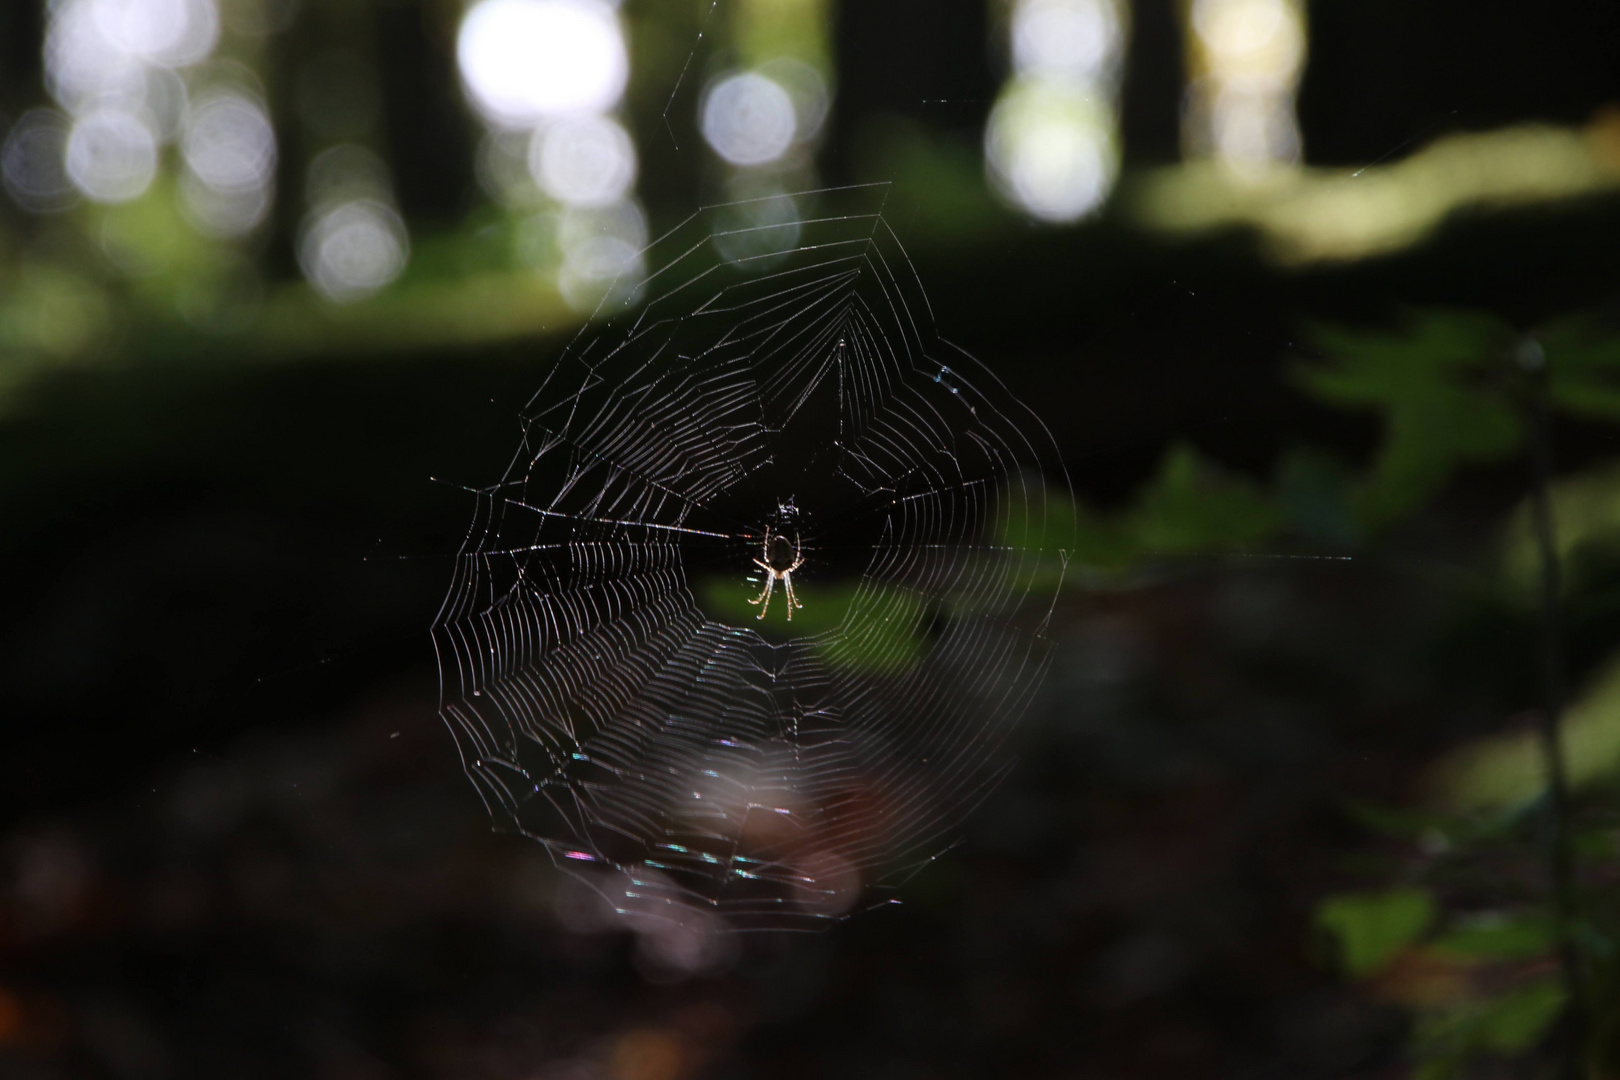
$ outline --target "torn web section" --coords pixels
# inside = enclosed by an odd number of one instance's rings
[[[501,481],[485,491],[436,632],[444,674],[445,712],[476,783],[500,821],[537,839],[639,927],[651,920],[687,926],[816,926],[878,901],[937,852],[1006,768],[1001,746],[1044,669],[1044,630],[1061,578],[1030,569],[1062,562],[1062,530],[1048,525],[1067,488],[1045,429],[982,368],[938,338],[914,272],[867,191],[800,195],[797,207],[822,202],[824,213],[735,242],[725,208],[697,215],[651,248],[645,304],[595,324],[553,364],[525,412],[526,438]]]

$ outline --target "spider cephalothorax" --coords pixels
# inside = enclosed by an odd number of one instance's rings
[[[779,535],[775,539],[776,545],[787,550],[773,563],[773,537],[767,525],[762,546],[762,558],[757,558],[752,561],[766,573],[765,587],[759,596],[748,602],[762,607],[758,617],[761,621],[767,614],[770,600],[776,581],[781,580],[784,586],[788,621],[792,620],[794,609],[803,607],[794,596],[791,574],[803,564],[804,560],[797,533],[791,547],[787,547],[785,538]],[[788,560],[788,565],[778,570],[776,564]]]

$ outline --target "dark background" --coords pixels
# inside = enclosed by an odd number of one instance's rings
[[[0,767],[0,1075],[22,1077],[949,1077],[1405,1076],[1407,1015],[1339,977],[1310,923],[1317,898],[1356,881],[1369,834],[1341,809],[1349,797],[1402,801],[1440,748],[1496,726],[1535,695],[1523,625],[1478,620],[1411,559],[1466,565],[1524,488],[1517,463],[1471,471],[1415,522],[1351,561],[1184,559],[1123,588],[1068,594],[1060,612],[1053,676],[1016,740],[1022,761],[957,846],[916,878],[897,907],[862,915],[817,936],[747,936],[726,972],[673,983],[646,969],[626,933],[569,928],[550,863],[522,838],[494,835],[441,722],[428,632],[472,507],[461,487],[495,477],[519,434],[515,415],[561,340],[545,336],[485,346],[265,357],[231,339],[160,340],[133,333],[94,362],[39,370],[8,390],[0,426],[0,712],[6,731]],[[1454,218],[1422,245],[1364,261],[1283,269],[1243,230],[1175,242],[1110,215],[1076,228],[1036,228],[1012,217],[969,240],[917,243],[916,262],[945,335],[985,361],[1053,428],[1080,496],[1102,510],[1126,505],[1174,441],[1187,441],[1236,474],[1265,479],[1286,448],[1308,442],[1361,462],[1377,439],[1373,420],[1307,399],[1287,373],[1318,354],[1308,329],[1321,321],[1389,326],[1414,307],[1485,307],[1526,328],[1565,311],[1615,308],[1620,199],[1606,196]],[[1299,106],[1309,162],[1357,166],[1401,156],[1441,134],[1535,120],[1577,125],[1620,100],[1620,10],[1611,4],[1321,1],[1310,6],[1310,55]],[[860,179],[854,139],[863,118],[889,112],[971,147],[1000,77],[975,0],[857,0],[838,8],[836,112],[820,162],[830,180]],[[470,164],[475,124],[459,101],[448,42],[417,3],[371,4],[399,201],[411,226],[455,228],[479,203]],[[1169,0],[1136,3],[1123,113],[1127,164],[1175,161],[1182,61]],[[10,118],[39,97],[38,6],[17,2],[0,11],[0,101]],[[695,152],[645,151],[642,191],[656,219],[676,219],[706,187]],[[1565,426],[1554,447],[1563,470],[1612,453],[1607,430]],[[265,265],[292,276],[291,221],[277,221]],[[290,51],[322,31],[309,3],[276,45]],[[891,215],[904,239],[910,195],[897,189]],[[10,236],[36,227],[8,206]]]

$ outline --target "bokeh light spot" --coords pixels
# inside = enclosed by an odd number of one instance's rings
[[[77,199],[77,193],[65,170],[64,159],[70,124],[61,114],[49,109],[37,109],[27,113],[13,126],[0,150],[0,175],[9,194],[23,209],[38,213],[58,211],[71,206]]]
[[[1090,78],[1100,77],[1115,60],[1121,48],[1121,29],[1115,6],[1108,0],[1023,0],[1014,10],[1012,21],[1012,52],[1015,69],[1022,74]]]
[[[793,143],[797,128],[797,116],[792,98],[780,84],[759,73],[749,72],[726,77],[711,88],[705,99],[701,115],[701,129],[706,140],[716,153],[734,165],[749,166],[766,164],[780,158]]]
[[[1015,87],[996,104],[986,130],[985,149],[990,176],[996,189],[1014,205],[1037,218],[1056,223],[1072,222],[1097,209],[1109,191],[1119,166],[1111,119],[1095,102],[1066,86],[1036,81]]]
[[[817,68],[803,61],[789,57],[780,57],[767,62],[759,67],[759,73],[782,87],[793,103],[796,115],[795,141],[803,142],[814,138],[820,131],[830,110],[831,96],[825,76]]]
[[[137,103],[158,115],[161,135],[171,134],[173,85],[151,80],[154,73],[192,65],[206,58],[218,42],[219,18],[215,0],[58,0],[52,3],[44,50],[47,86],[59,102],[72,112],[83,112],[116,98],[127,111],[136,111]]]
[[[211,52],[218,38],[219,26],[218,12],[212,0],[91,0],[96,25],[106,39],[117,48],[152,63],[167,66],[182,66],[202,60]]]
[[[408,241],[403,223],[389,206],[372,200],[360,200],[341,204],[311,217],[300,246],[300,263],[307,278],[321,294],[336,302],[350,302],[368,296],[395,280],[404,269],[408,256]]]
[[[242,92],[223,88],[201,96],[188,113],[180,145],[187,168],[180,184],[187,215],[203,233],[222,238],[242,236],[264,221],[270,207],[277,153],[274,129],[262,103]]]
[[[188,117],[182,140],[182,148],[187,166],[204,184],[217,189],[238,189],[263,187],[275,166],[276,150],[274,129],[261,104],[236,91],[219,91],[198,101]]]
[[[790,250],[798,241],[802,226],[802,217],[797,201],[787,194],[777,192],[769,195],[739,201],[717,212],[712,236],[717,249],[728,261],[739,262],[773,258],[774,254]]]
[[[591,311],[611,300],[627,301],[639,291],[645,269],[639,251],[618,237],[604,236],[592,238],[567,250],[558,277],[559,289],[570,306],[579,311]]]
[[[186,217],[203,234],[220,239],[233,239],[246,235],[263,222],[268,215],[272,201],[273,187],[268,184],[258,188],[224,189],[209,187],[188,171],[180,179],[182,207]]]
[[[1302,46],[1302,30],[1286,0],[1196,0],[1192,9],[1193,26],[1204,46],[1217,55],[1225,74],[1277,77],[1288,74],[1298,61]]]
[[[600,0],[481,0],[465,16],[458,35],[457,54],[460,72],[473,103],[492,123],[523,127],[553,116],[608,111],[620,100],[628,75],[628,58],[615,9]]]
[[[1296,0],[1195,0],[1190,11],[1195,76],[1188,87],[1184,140],[1189,156],[1216,158],[1239,173],[1259,175],[1300,158],[1301,142],[1294,100],[1305,57],[1304,15]]]
[[[582,117],[547,126],[536,132],[530,153],[530,170],[536,183],[549,195],[564,203],[585,206],[604,206],[617,202],[627,194],[635,180],[637,165],[635,149],[630,136],[621,125],[606,117]]]
[[[590,312],[630,302],[640,295],[646,270],[643,254],[647,238],[646,216],[633,201],[626,200],[605,208],[572,208],[561,214],[556,233],[556,244],[562,255],[557,284],[566,302],[577,311]]]
[[[329,148],[321,153],[310,163],[305,182],[305,198],[311,206],[321,207],[368,199],[386,203],[392,200],[392,186],[387,164],[376,152],[357,144],[347,143]]]
[[[67,141],[65,163],[68,179],[88,198],[101,203],[129,202],[145,193],[155,177],[158,163],[156,134],[139,118],[117,109],[105,108],[88,113],[75,122]]]
[[[163,143],[171,143],[182,135],[189,108],[189,93],[184,77],[169,68],[153,67],[146,70],[140,108]]]
[[[136,57],[107,38],[97,17],[96,0],[67,0],[53,9],[47,31],[44,52],[47,86],[60,104],[73,113],[92,106],[98,99],[115,97],[127,101],[139,96],[145,77],[145,65]]]

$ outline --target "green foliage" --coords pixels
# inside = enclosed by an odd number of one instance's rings
[[[755,626],[763,632],[785,631],[788,627],[784,588],[777,582],[764,618],[760,619],[760,607],[748,603],[759,595],[764,584],[750,577],[707,577],[697,582],[694,591],[701,607],[716,619],[738,626]],[[795,636],[814,636],[834,629],[844,621],[857,592],[855,584],[819,585],[813,580],[801,583],[795,573],[794,587],[796,596],[803,606],[794,611],[791,628]]]
[[[1565,993],[1557,983],[1548,980],[1533,983],[1505,994],[1486,1005],[1479,1028],[1479,1040],[1485,1048],[1504,1054],[1518,1053],[1528,1049],[1544,1035],[1565,1006]]]
[[[1555,548],[1566,569],[1576,569],[1590,554],[1610,552],[1620,548],[1620,466],[1610,464],[1552,483],[1549,493],[1552,515],[1556,524]],[[1539,592],[1540,558],[1532,528],[1530,504],[1527,499],[1509,519],[1504,538],[1503,567],[1507,585],[1521,602],[1532,600]],[[1566,572],[1562,577],[1566,591],[1582,584],[1578,574]]]
[[[829,665],[873,673],[901,673],[915,665],[922,657],[927,646],[930,627],[938,613],[930,612],[918,595],[892,588],[882,589],[864,586],[855,591],[849,605],[850,617],[845,624],[846,632],[828,640],[821,652]]]
[[[1355,978],[1388,977],[1403,956],[1413,957],[1415,975],[1389,981],[1398,1000],[1403,996],[1417,1011],[1411,1046],[1417,1064],[1412,1076],[1443,1080],[1458,1076],[1469,1059],[1482,1053],[1508,1055],[1524,1053],[1540,1042],[1568,1003],[1561,984],[1549,978],[1510,979],[1504,987],[1487,991],[1471,975],[1487,967],[1540,962],[1554,949],[1553,922],[1545,912],[1533,911],[1517,915],[1490,913],[1458,920],[1432,940],[1425,939],[1440,915],[1439,904],[1429,890],[1411,887],[1328,897],[1318,908],[1317,923],[1337,939],[1345,972]]]
[[[1540,798],[1546,784],[1546,769],[1539,736],[1531,730],[1493,736],[1467,744],[1450,754],[1436,769],[1436,791],[1446,807],[1464,813],[1510,810]],[[1571,785],[1577,789],[1601,782],[1620,772],[1620,660],[1602,671],[1587,692],[1568,709],[1561,721],[1559,744]]]
[[[1435,311],[1416,314],[1404,329],[1392,332],[1321,328],[1315,334],[1331,360],[1297,370],[1296,378],[1308,394],[1331,405],[1378,413],[1384,430],[1372,463],[1359,473],[1323,451],[1301,446],[1283,454],[1271,489],[1226,472],[1183,442],[1169,447],[1156,474],[1125,512],[1105,517],[1076,506],[1072,521],[1077,582],[1093,583],[1156,556],[1251,550],[1286,533],[1340,549],[1353,547],[1424,508],[1463,467],[1503,460],[1518,452],[1523,440],[1520,401],[1525,373],[1511,362],[1526,340],[1498,317],[1479,312]],[[1620,420],[1620,342],[1583,321],[1556,325],[1539,340],[1550,361],[1550,395],[1555,404],[1591,416]],[[1620,477],[1567,491],[1558,509],[1572,523],[1565,550],[1595,536],[1620,535]],[[1530,575],[1528,528],[1519,525],[1511,547],[1515,572]],[[1007,534],[1012,538],[1025,526],[1008,521]],[[1013,538],[1014,546],[1038,546]]]
[[[1245,549],[1276,534],[1283,518],[1271,499],[1253,482],[1228,475],[1203,458],[1188,444],[1176,444],[1167,451],[1156,478],[1148,485],[1124,523],[1125,532],[1141,552],[1189,554]]]
[[[1604,421],[1620,421],[1620,338],[1591,318],[1575,317],[1555,322],[1538,337],[1548,359],[1548,395],[1555,406],[1586,418]]]
[[[1620,421],[1620,340],[1583,321],[1556,325],[1532,341],[1491,315],[1457,312],[1420,313],[1402,332],[1319,331],[1331,360],[1297,373],[1307,393],[1331,405],[1376,413],[1383,435],[1370,465],[1360,470],[1317,448],[1297,447],[1284,453],[1269,486],[1227,471],[1184,442],[1169,446],[1155,475],[1124,509],[1107,514],[1065,499],[1008,500],[1016,508],[996,525],[1015,574],[1034,585],[1119,586],[1159,558],[1273,549],[1290,538],[1342,550],[1360,547],[1425,507],[1465,467],[1507,460],[1521,451],[1524,398],[1541,372],[1523,361],[1545,357],[1549,402],[1586,418]],[[1530,825],[1544,805],[1545,765],[1535,731],[1520,730],[1475,741],[1446,757],[1436,775],[1439,800],[1422,810],[1351,803],[1349,815],[1402,853],[1369,863],[1373,878],[1414,880],[1412,851],[1424,852],[1419,883],[1328,896],[1315,912],[1315,925],[1332,944],[1337,965],[1368,993],[1411,1009],[1413,1076],[1436,1080],[1461,1076],[1478,1056],[1524,1055],[1539,1046],[1568,1003],[1561,985],[1548,975],[1557,965],[1557,931],[1548,905],[1533,900],[1542,856]],[[795,633],[847,623],[864,629],[824,653],[829,664],[902,672],[918,658],[940,622],[962,613],[927,609],[909,593],[854,588],[821,592],[798,585],[807,607],[795,615]],[[1561,742],[1572,783],[1587,799],[1620,795],[1620,661],[1593,677],[1563,720]],[[1556,484],[1552,497],[1560,558],[1578,566],[1589,549],[1606,557],[1620,549],[1620,468],[1606,466]],[[1619,991],[1614,945],[1594,918],[1577,924],[1577,939],[1595,974],[1597,1056],[1620,1059]],[[1540,567],[1526,509],[1520,508],[1505,529],[1503,584],[1522,604],[1534,596]],[[1494,911],[1446,912],[1440,867],[1461,866],[1474,905],[1491,896],[1493,859],[1506,865]],[[1619,834],[1613,823],[1575,831],[1584,860],[1613,859]],[[751,588],[729,583],[711,599],[731,617],[751,614]],[[774,611],[761,626],[768,635],[784,616]],[[1584,578],[1570,573],[1566,586],[1584,588]]]
[[[1047,487],[1038,498],[1010,498],[1003,501],[1006,510],[998,526],[998,543],[1015,553],[1023,583],[1036,591],[1047,591],[1065,579],[1072,567],[1116,567],[1129,560],[1115,538],[1066,493]],[[1029,477],[1022,482],[1040,484],[1039,478]]]
[[[937,133],[894,114],[878,114],[861,121],[853,139],[857,174],[864,179],[893,184],[893,201],[906,207],[906,225],[917,230],[919,243],[962,243],[997,235],[1013,220],[1009,212],[992,198],[984,182],[982,151],[976,142]]]
[[[1400,808],[1390,807],[1364,800],[1349,800],[1342,806],[1346,813],[1358,823],[1370,831],[1381,835],[1399,837],[1414,837],[1426,829],[1432,827],[1436,819],[1434,815]]]
[[[1156,474],[1125,511],[1103,517],[1077,506],[1073,517],[1078,561],[1095,574],[1121,575],[1156,556],[1250,550],[1291,536],[1343,550],[1361,545],[1425,508],[1466,467],[1509,460],[1522,450],[1524,408],[1543,373],[1550,405],[1592,420],[1620,421],[1620,338],[1587,319],[1558,323],[1531,340],[1488,313],[1432,312],[1417,315],[1400,332],[1319,331],[1330,361],[1297,372],[1305,392],[1332,406],[1374,412],[1383,429],[1373,460],[1359,471],[1318,448],[1300,447],[1284,453],[1270,488],[1225,473],[1186,444],[1171,447]],[[1405,854],[1376,862],[1375,876],[1412,878],[1412,850],[1424,852],[1422,883],[1328,896],[1318,906],[1314,923],[1333,942],[1338,965],[1370,993],[1412,1010],[1414,1076],[1437,1080],[1461,1076],[1477,1056],[1523,1055],[1537,1048],[1568,1004],[1562,984],[1547,974],[1557,967],[1557,930],[1548,904],[1534,901],[1543,856],[1533,824],[1544,806],[1546,763],[1537,733],[1523,724],[1519,730],[1478,740],[1450,754],[1436,771],[1437,804],[1417,811],[1360,803],[1347,807],[1350,816]],[[1615,861],[1620,770],[1620,660],[1592,678],[1562,719],[1560,743],[1572,784],[1590,803],[1611,806],[1611,820],[1597,828],[1573,828],[1583,862]],[[1557,483],[1551,495],[1566,589],[1588,589],[1581,566],[1612,566],[1620,549],[1620,469],[1607,465]],[[1593,902],[1574,933],[1594,977],[1594,1060],[1620,1061],[1620,954],[1599,916],[1620,917],[1612,901]],[[1535,597],[1541,564],[1525,507],[1509,519],[1503,548],[1506,592],[1522,604]],[[1436,878],[1455,866],[1475,904],[1493,892],[1492,866],[1507,867],[1495,891],[1504,910],[1462,915],[1445,911]]]
[[[1005,546],[1035,557],[1029,565],[1032,583],[1044,583],[1062,573],[1074,586],[1087,587],[1117,582],[1137,564],[1167,555],[1192,555],[1251,550],[1276,536],[1285,518],[1269,495],[1254,481],[1231,475],[1184,443],[1168,448],[1157,474],[1139,493],[1133,505],[1119,514],[1103,515],[1078,504],[1048,496],[1040,519],[1030,517],[1020,501],[1000,525],[1000,539]]]
[[[1434,898],[1426,889],[1398,888],[1380,892],[1348,894],[1329,897],[1319,906],[1316,916],[1317,924],[1337,939],[1342,965],[1349,974],[1359,977],[1375,974],[1386,967],[1406,947],[1423,935],[1435,920],[1438,908]]]
[[[1464,959],[1481,959],[1497,961],[1523,960],[1550,953],[1554,945],[1554,930],[1552,920],[1546,912],[1534,911],[1515,917],[1492,914],[1461,920],[1433,942],[1433,946],[1442,953]]]
[[[1417,316],[1405,333],[1358,332],[1323,328],[1316,338],[1335,359],[1327,366],[1302,368],[1297,377],[1305,389],[1320,400],[1352,408],[1374,408],[1383,414],[1384,436],[1370,472],[1357,485],[1352,497],[1356,520],[1366,528],[1384,527],[1417,509],[1442,488],[1460,465],[1498,459],[1516,450],[1521,434],[1517,412],[1491,369],[1498,368],[1513,338],[1510,328],[1492,315],[1466,312],[1429,312]]]
[[[828,585],[798,581],[795,574],[794,591],[802,606],[794,611],[791,624],[787,617],[785,590],[778,582],[763,619],[759,607],[749,602],[758,597],[762,586],[753,580],[714,577],[701,580],[694,590],[700,604],[712,617],[733,625],[754,627],[770,640],[788,636],[820,639],[821,655],[829,664],[873,673],[903,673],[923,656],[935,620],[948,617],[946,613],[930,610],[918,595],[897,588],[850,582]],[[847,632],[833,637],[827,633],[842,626]]]
[[[111,329],[113,314],[109,300],[97,282],[69,268],[44,262],[26,265],[6,277],[5,288],[0,291],[0,355],[37,354],[59,360],[79,356],[103,339]]]
[[[1449,1009],[1437,1010],[1421,1018],[1414,1033],[1414,1048],[1420,1063],[1412,1075],[1423,1080],[1445,1080],[1458,1075],[1467,1059],[1482,1052],[1506,1055],[1523,1053],[1540,1041],[1567,1004],[1562,987],[1550,980],[1538,980],[1485,999],[1465,1002]]]

